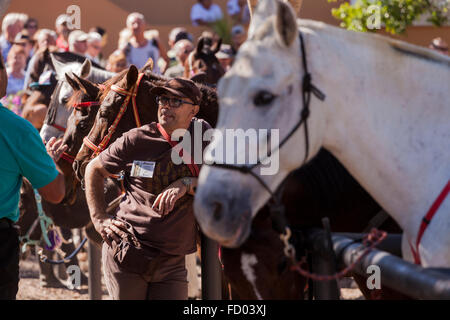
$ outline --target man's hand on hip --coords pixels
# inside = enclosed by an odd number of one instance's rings
[[[94,226],[96,230],[101,236],[106,243],[110,246],[114,240],[117,244],[120,243],[121,239],[126,237],[128,233],[126,226],[122,221],[116,220],[111,216],[105,216],[105,218],[96,218],[92,219]]]

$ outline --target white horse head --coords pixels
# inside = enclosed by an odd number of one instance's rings
[[[68,119],[72,110],[67,104],[69,98],[73,95],[74,89],[67,80],[67,75],[75,75],[80,78],[89,80],[96,83],[101,83],[112,77],[114,73],[109,72],[93,67],[90,60],[86,59],[82,64],[75,62],[65,64],[60,62],[51,55],[52,60],[58,80],[58,83],[53,94],[49,107],[49,112],[42,128],[40,134],[43,139],[47,141],[52,137],[60,138],[65,134],[62,128],[65,128]],[[53,113],[50,126],[47,122],[48,116]]]
[[[64,134],[63,128],[65,128],[67,120],[70,115],[71,110],[65,107],[67,102],[73,93],[73,89],[72,88],[65,79],[65,73],[74,73],[79,75],[82,77],[86,77],[90,74],[92,66],[90,60],[87,58],[83,64],[76,62],[64,64],[60,62],[51,55],[52,62],[55,69],[56,75],[58,82],[52,97],[46,119],[40,132],[41,138],[47,141],[52,137],[58,138],[63,136]],[[51,116],[51,124],[47,123],[49,122],[48,116],[53,113],[56,113]]]
[[[217,131],[204,159],[207,164],[213,162],[219,165],[206,165],[201,169],[195,203],[195,213],[202,230],[209,236],[228,246],[239,246],[249,234],[251,218],[267,201],[288,173],[313,157],[322,146],[331,152],[367,191],[399,224],[404,232],[403,250],[405,258],[411,257],[411,242],[422,257],[421,261],[424,266],[450,266],[450,236],[448,232],[450,203],[449,189],[450,183],[450,151],[448,147],[450,110],[448,106],[448,93],[450,58],[427,49],[376,35],[351,32],[312,21],[299,20],[298,24],[303,35],[305,50],[299,50],[300,46],[294,14],[286,4],[275,0],[262,0],[254,16],[247,41],[241,47],[233,66],[219,84],[220,111]],[[249,147],[233,148],[222,142],[227,139],[226,130],[237,129],[278,129],[279,140],[271,141],[267,150],[276,151],[270,159],[279,157],[279,170],[271,175],[263,175],[262,165],[241,167],[228,161],[230,153],[244,154],[249,157],[256,152]],[[302,61],[304,57],[314,84],[327,94],[325,103],[311,96],[308,122],[309,134],[304,131],[304,122],[296,131],[304,106],[302,94],[306,72]],[[430,208],[435,208],[433,221],[423,235],[418,233],[426,213],[432,212]],[[227,159],[224,165],[217,152],[225,144]],[[259,139],[259,145],[268,144],[264,139]],[[263,156],[259,162],[266,162]]]
[[[271,140],[271,146],[267,146],[266,150],[275,150],[279,143],[299,122],[302,109],[302,99],[301,80],[304,72],[300,56],[300,46],[296,16],[290,5],[284,2],[271,0],[264,0],[259,3],[250,27],[248,40],[241,46],[234,65],[219,83],[218,89],[220,101],[220,109],[217,132],[205,156],[205,162],[221,162],[214,158],[212,151],[223,143],[222,138],[226,136],[225,129],[278,129],[278,141]],[[204,166],[201,171],[200,182],[195,201],[195,213],[204,233],[228,246],[237,246],[245,240],[250,230],[251,219],[267,201],[270,195],[253,176],[236,171]],[[261,175],[261,166],[255,167],[254,171],[274,192],[290,171],[301,165],[305,157],[305,133],[300,127],[280,150],[272,155],[271,161],[279,162],[279,170],[269,175]],[[325,126],[325,121],[312,112],[308,125],[317,129],[309,134],[309,158],[320,149],[320,136],[315,133]],[[248,150],[226,149],[227,153],[232,152],[249,152]],[[291,152],[293,148],[300,151],[295,153]]]

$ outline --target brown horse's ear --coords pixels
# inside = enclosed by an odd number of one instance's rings
[[[66,80],[72,88],[76,91],[80,90],[80,87],[78,82],[67,73],[65,73],[65,76]]]
[[[198,41],[196,49],[196,53],[201,53],[205,44],[205,38],[201,37]]]
[[[78,83],[79,87],[80,90],[85,94],[94,99],[98,96],[99,90],[99,88],[94,84],[88,80],[82,78],[74,74],[74,80]]]
[[[136,66],[135,65],[131,65],[129,68],[126,78],[126,89],[129,90],[132,86],[136,84],[138,77],[139,72]]]
[[[154,65],[153,59],[151,58],[149,58],[146,63],[139,71],[140,73],[144,73],[146,71],[153,71]]]
[[[219,38],[219,39],[211,49],[213,52],[215,54],[219,52],[221,47],[222,42],[222,38]]]

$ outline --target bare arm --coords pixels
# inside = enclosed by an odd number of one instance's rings
[[[64,176],[62,172],[56,163],[57,163],[62,153],[67,150],[67,146],[62,144],[62,140],[57,141],[54,137],[46,145],[47,152],[54,162],[59,173],[55,179],[51,182],[38,190],[42,197],[47,201],[54,204],[59,203],[64,199],[65,193],[65,185]]]
[[[119,221],[113,219],[114,217],[106,213],[107,206],[104,193],[104,180],[112,175],[104,168],[98,157],[96,157],[87,165],[85,174],[86,198],[91,218],[95,228],[100,234],[104,240],[109,245],[111,245],[111,240],[118,242],[120,242],[120,237],[124,237],[125,233],[121,229],[126,230],[126,226]]]
[[[152,206],[152,207],[160,216],[164,216],[172,211],[177,200],[187,194],[195,195],[195,191],[197,184],[197,177],[186,177],[177,180],[171,184],[160,193],[156,198]]]

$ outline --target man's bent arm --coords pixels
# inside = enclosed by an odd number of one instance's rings
[[[87,165],[85,175],[86,194],[86,198],[91,217],[95,225],[97,221],[102,220],[109,218],[109,216],[106,212],[107,206],[104,193],[104,180],[112,175],[103,167],[103,166],[98,157],[96,157]]]
[[[56,167],[59,173],[58,174],[56,178],[51,182],[45,186],[39,189],[38,190],[41,196],[47,201],[54,204],[60,203],[64,198],[65,194],[65,185],[64,176],[58,166],[56,164]]]

